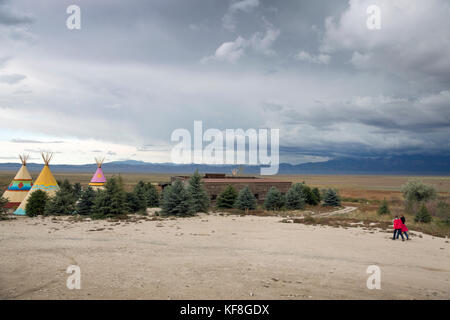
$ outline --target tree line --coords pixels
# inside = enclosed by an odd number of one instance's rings
[[[211,203],[200,174],[197,170],[186,183],[179,180],[174,181],[171,185],[166,187],[161,194],[153,184],[139,181],[131,192],[125,192],[123,180],[120,176],[109,178],[103,190],[95,190],[90,187],[84,188],[78,183],[71,185],[67,179],[59,183],[60,188],[53,197],[49,197],[47,193],[41,190],[37,190],[31,194],[26,207],[26,214],[30,216],[47,215],[69,215],[73,214],[88,215],[94,218],[106,218],[131,213],[146,214],[146,208],[161,207],[161,214],[180,216],[187,216],[202,212],[208,212]],[[340,198],[335,190],[330,189],[321,191],[317,188],[311,188],[304,183],[295,183],[284,196],[277,188],[272,187],[267,194],[262,207],[267,210],[301,210],[307,205],[341,206]],[[220,209],[226,209],[253,210],[257,209],[257,200],[247,185],[238,192],[233,186],[229,185],[217,196],[216,207]]]

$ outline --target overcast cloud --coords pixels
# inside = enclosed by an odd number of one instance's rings
[[[131,159],[155,162],[170,161],[170,134],[176,128],[193,129],[193,120],[203,120],[205,128],[280,128],[281,160],[296,163],[322,160],[337,156],[354,156],[433,153],[448,154],[450,150],[450,3],[446,0],[317,0],[313,1],[225,0],[154,0],[150,1],[88,0],[46,0],[40,1],[0,0],[0,146],[2,163],[24,150],[48,149],[57,152],[55,163],[84,163],[103,152],[108,160]],[[67,30],[66,25],[66,8],[72,4],[80,5],[82,18],[81,30]],[[374,4],[381,8],[382,30],[368,30],[366,8]]]

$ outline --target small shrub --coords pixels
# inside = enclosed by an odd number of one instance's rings
[[[312,193],[315,199],[316,204],[320,204],[320,203],[322,200],[321,194],[318,188],[316,187],[312,189]]]
[[[377,212],[379,216],[380,215],[385,215],[390,214],[389,205],[388,207],[388,202],[384,199],[381,204]]]
[[[327,189],[329,190],[325,193],[324,200],[324,206],[331,206],[336,207],[341,206],[341,202],[339,197],[336,191],[335,191],[331,189]]]
[[[7,199],[2,196],[0,198],[0,214],[6,214],[8,211],[7,205],[9,201],[7,200],[9,199]]]
[[[410,212],[418,212],[416,208],[421,208],[421,204],[425,203],[436,198],[437,192],[434,186],[422,183],[421,181],[413,180],[414,181],[409,181],[401,187],[401,191],[405,200],[406,210]]]
[[[438,206],[437,204],[436,216],[443,221],[448,224],[450,224],[450,204],[446,202],[442,201],[439,201]]]
[[[419,210],[416,214],[414,219],[416,222],[420,222],[427,223],[431,222],[432,218],[428,210],[424,204],[423,203]]]

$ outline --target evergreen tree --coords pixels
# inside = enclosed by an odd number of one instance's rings
[[[276,187],[271,187],[265,198],[264,207],[268,210],[279,210],[284,207],[285,203],[285,198],[281,193]]]
[[[329,188],[325,195],[324,200],[324,206],[332,206],[336,207],[341,206],[341,202],[339,197],[335,191]]]
[[[194,174],[190,177],[188,191],[192,199],[193,211],[196,212],[208,212],[209,205],[210,201],[203,183],[201,176],[197,169]]]
[[[94,202],[92,208],[91,215],[95,215],[97,217],[105,217],[110,214],[109,205],[109,198],[106,190],[97,190],[96,197],[94,198]]]
[[[143,181],[139,181],[137,185],[135,186],[133,190],[135,203],[133,207],[135,210],[132,212],[145,212],[145,211],[147,207],[147,189],[145,184]]]
[[[0,214],[6,214],[8,210],[7,205],[9,201],[5,197],[1,196],[0,199]]]
[[[312,189],[312,194],[315,204],[316,205],[320,204],[321,200],[322,200],[320,192],[318,188],[316,187]]]
[[[432,217],[428,211],[428,210],[424,204],[422,204],[419,210],[416,214],[414,219],[416,222],[420,222],[427,223],[431,222],[432,218]]]
[[[302,194],[306,204],[315,206],[319,204],[320,202],[320,192],[318,197],[316,192],[315,192],[308,186],[304,183],[301,184],[296,184],[296,188],[301,189]]]
[[[82,188],[80,183],[78,182],[73,185],[73,189],[74,195],[77,200],[80,199],[82,191]]]
[[[77,209],[77,213],[81,215],[87,215],[91,214],[94,203],[96,196],[96,192],[89,185],[86,189],[81,192],[80,199],[76,207]]]
[[[138,200],[135,193],[133,192],[126,192],[125,196],[126,208],[127,212],[134,213],[138,212],[139,210]]]
[[[233,208],[237,198],[238,194],[235,188],[230,185],[228,185],[219,195],[217,199],[216,205],[218,208],[227,209]]]
[[[170,186],[165,188],[163,193],[162,210],[163,213],[169,215],[183,216],[190,215],[194,213],[192,204],[192,200],[189,193],[184,186],[183,182],[177,180]]]
[[[286,195],[286,207],[289,209],[294,210],[298,210],[303,209],[305,205],[305,201],[303,197],[303,193],[301,191],[302,189],[300,184],[294,184],[288,191]]]
[[[59,185],[59,189],[73,194],[74,192],[74,190],[72,186],[68,180],[69,179],[64,179],[64,181],[60,184]]]
[[[379,216],[380,215],[383,215],[390,214],[389,205],[388,207],[388,202],[384,199],[381,204],[377,212]]]
[[[31,194],[26,205],[26,215],[32,217],[44,214],[47,202],[49,199],[47,193],[42,190],[36,190]]]
[[[256,209],[257,204],[256,199],[250,190],[248,186],[247,186],[240,190],[240,191],[236,200],[235,207],[241,210],[252,210]]]
[[[59,190],[56,192],[54,197],[50,198],[46,205],[45,212],[46,215],[66,215],[73,214],[75,210],[76,204],[76,199],[73,188],[66,178],[61,185]]]
[[[302,190],[303,198],[305,199],[305,203],[310,205],[314,205],[315,204],[311,190],[312,189],[308,186],[304,184],[302,184]]]
[[[98,192],[94,202],[93,211],[97,216],[108,216],[121,215],[126,213],[127,206],[126,201],[126,194],[123,188],[123,182],[120,176],[118,177],[113,177],[108,180],[105,186],[105,190],[101,190]]]
[[[147,203],[147,207],[151,208],[155,208],[159,206],[160,202],[160,196],[155,186],[151,183],[147,183],[146,186],[146,193]]]

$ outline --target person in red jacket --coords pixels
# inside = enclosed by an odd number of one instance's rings
[[[402,226],[403,224],[401,220],[401,219],[397,216],[396,215],[393,221],[393,225],[394,231],[392,240],[397,240],[400,234],[402,238],[402,241],[404,241],[404,238],[402,232]]]
[[[402,229],[401,227],[402,234],[403,232],[406,236],[407,240],[409,240],[409,238],[408,231],[409,231],[405,224],[406,220],[404,216],[402,214],[400,219],[402,223]]]

